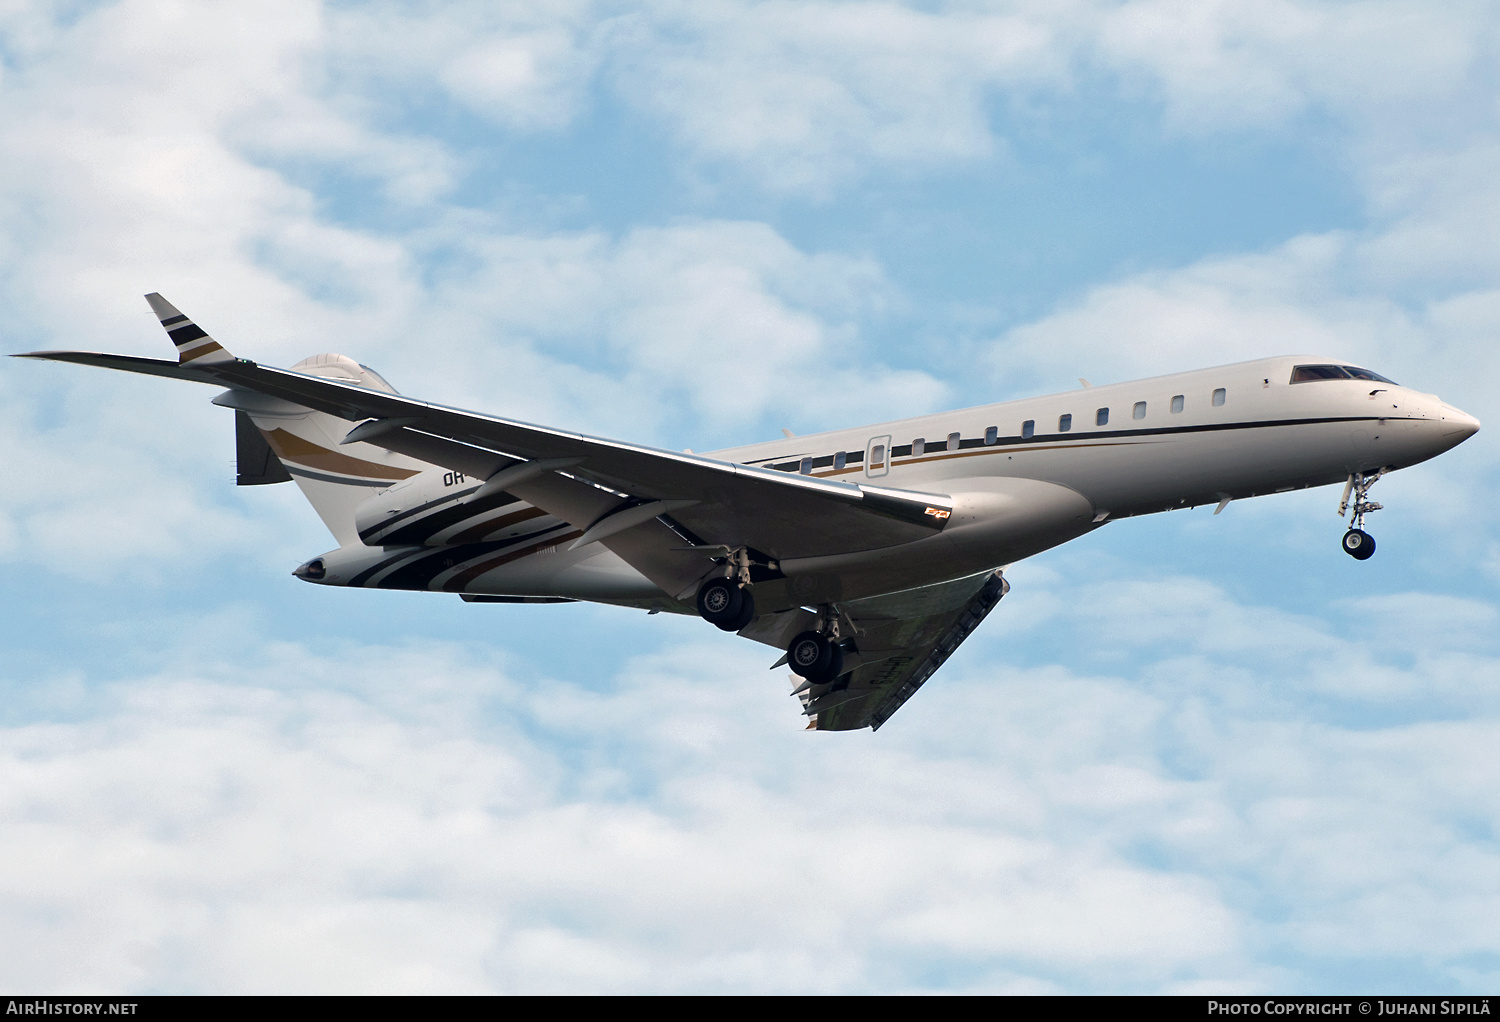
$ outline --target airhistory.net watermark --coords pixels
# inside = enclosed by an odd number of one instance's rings
[[[8,1000],[4,1014],[12,1015],[135,1015],[139,1002],[109,1001],[83,1001],[71,999],[44,999]]]

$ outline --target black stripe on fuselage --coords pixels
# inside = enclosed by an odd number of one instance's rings
[[[1370,422],[1390,420],[1417,421],[1405,416],[1347,416],[1278,420],[1269,420],[1116,430],[1089,429],[1048,434],[1036,434],[1030,437],[1015,436],[999,437],[991,444],[985,444],[982,437],[962,439],[959,445],[960,450],[979,448],[997,448],[1076,441],[1171,435],[1242,429],[1338,423]],[[777,464],[775,457],[742,464],[758,465],[777,470],[796,471],[801,461],[783,461]],[[927,445],[921,457],[936,457],[949,452],[944,440]],[[910,444],[891,449],[892,457],[909,456]],[[832,465],[832,455],[814,460],[815,465]],[[854,452],[850,452],[849,463],[854,461]]]
[[[374,576],[407,558],[415,558],[419,561],[430,559],[434,553],[451,553],[456,550],[467,551],[453,563],[457,563],[522,543],[558,528],[554,526],[520,537],[486,543],[468,544],[458,547],[435,547],[430,554],[420,550],[404,549],[353,576],[347,584],[350,587],[361,587]]]
[[[1410,417],[1374,416],[1348,416],[1279,420],[1269,420],[1116,430],[1088,430],[1080,432],[1061,432],[1050,434],[1038,434],[1028,438],[1019,436],[997,438],[993,444],[985,444],[982,437],[960,440],[960,450],[966,449],[1065,442],[1071,440],[1090,440],[1156,436],[1224,431],[1230,430],[1340,423],[1369,422],[1394,418],[1405,420]],[[938,454],[946,453],[946,446],[939,450],[930,450],[924,453]]]
[[[457,504],[418,519],[390,533],[384,534],[380,540],[381,544],[418,544],[423,543],[440,531],[487,512],[512,504],[520,503],[515,497],[507,493],[501,492],[483,498],[476,502]]]
[[[502,541],[433,548],[433,553],[421,557],[393,571],[376,584],[376,588],[395,589],[425,590],[438,575],[471,560],[506,549],[524,545],[559,529],[569,527],[563,522],[526,535]]]
[[[394,555],[384,559],[352,577],[347,584],[348,587],[362,587],[372,576],[406,558],[416,555],[419,551],[404,550]]]
[[[391,525],[430,510],[443,504],[452,502],[474,492],[480,487],[476,485],[444,496],[392,516],[375,527],[364,531],[360,533],[361,540],[365,540],[370,536],[387,528]]]

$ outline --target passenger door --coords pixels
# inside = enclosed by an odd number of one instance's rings
[[[872,478],[884,476],[888,473],[890,458],[890,435],[885,435],[872,438],[868,443],[864,458],[865,472],[866,476]]]

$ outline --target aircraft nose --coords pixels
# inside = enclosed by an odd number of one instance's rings
[[[1479,431],[1481,424],[1477,418],[1450,405],[1443,403],[1440,410],[1443,436],[1455,444],[1461,442]]]

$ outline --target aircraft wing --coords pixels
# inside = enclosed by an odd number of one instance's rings
[[[793,676],[799,687],[793,690],[811,719],[810,727],[819,730],[878,729],[926,682],[1010,590],[1000,571],[994,570],[926,587],[840,604],[845,618],[854,627],[853,651],[845,653],[845,673],[828,684],[811,685]],[[740,634],[784,650],[795,634],[813,625],[816,617],[803,609],[759,618]]]
[[[597,529],[612,536],[602,541],[680,600],[707,568],[703,554],[673,552],[682,546],[745,546],[772,559],[856,552],[900,544],[935,535],[946,525],[953,504],[946,496],[842,482],[614,441],[429,403],[344,382],[231,358],[207,365],[86,352],[45,351],[22,356],[84,364],[203,382],[282,399],[360,423],[359,440],[484,478],[524,460],[565,465],[540,479],[504,488],[583,529],[582,543],[610,515],[631,516],[629,529]]]

